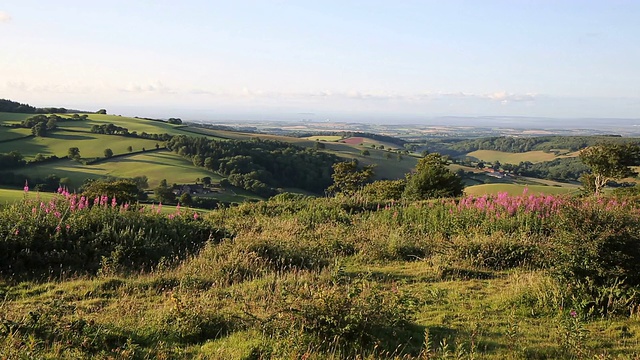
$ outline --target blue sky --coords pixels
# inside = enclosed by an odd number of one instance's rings
[[[411,120],[444,115],[467,116],[498,115],[554,117],[605,117],[640,118],[640,1],[605,0],[599,1],[524,1],[195,1],[61,1],[10,0],[0,3],[0,96],[40,106],[62,106],[87,109],[107,108],[109,112],[146,116],[181,116],[188,119],[244,118],[265,119],[312,117],[345,120],[387,119],[391,121]]]

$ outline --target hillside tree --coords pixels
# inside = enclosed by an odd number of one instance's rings
[[[407,175],[407,179],[406,186],[404,190],[403,197],[412,200],[422,200],[436,198],[461,196],[463,192],[464,185],[460,177],[447,168],[447,162],[439,153],[431,153],[418,161],[415,172]]]
[[[368,165],[361,169],[358,169],[358,165],[356,161],[352,161],[350,162],[342,162],[336,163],[332,166],[333,170],[332,178],[333,180],[333,184],[327,188],[327,192],[333,194],[341,193],[349,195],[353,194],[372,179],[374,175],[374,170],[375,165]]]
[[[640,146],[637,144],[617,144],[607,143],[588,147],[580,152],[580,160],[591,169],[591,173],[582,177],[583,182],[586,190],[598,196],[609,181],[623,178],[636,176],[638,173],[630,167],[640,165]]]

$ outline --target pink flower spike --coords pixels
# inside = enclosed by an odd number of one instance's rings
[[[117,204],[117,201],[115,195],[112,199],[112,203],[111,204],[113,209]]]
[[[25,180],[25,184],[24,189],[23,187],[25,193],[29,192],[29,189],[28,182],[29,181]]]
[[[199,216],[197,212],[193,215],[194,220],[197,220]]]

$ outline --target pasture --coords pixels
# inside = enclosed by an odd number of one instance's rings
[[[573,187],[562,187],[539,185],[505,184],[501,183],[499,184],[482,184],[470,186],[464,189],[465,194],[470,195],[493,195],[505,192],[512,196],[522,195],[525,189],[528,189],[526,193],[533,194],[560,195],[561,194],[572,194],[577,193],[578,189]]]
[[[4,141],[14,139],[18,139],[32,134],[32,133],[31,129],[20,128],[0,127],[0,141]]]
[[[10,142],[0,143],[0,153],[7,153],[14,150],[18,150],[27,160],[32,159],[39,153],[47,156],[54,155],[61,157],[66,156],[70,147],[79,147],[81,158],[91,158],[104,157],[104,150],[109,147],[115,155],[124,154],[128,153],[128,147],[132,146],[134,151],[139,151],[143,148],[148,150],[155,149],[156,144],[163,144],[155,140],[143,139],[129,137],[97,134],[72,132],[61,130],[57,130],[44,137],[36,137]]]
[[[37,198],[44,200],[49,200],[53,198],[55,194],[47,192],[40,192],[30,191],[26,193],[21,189],[8,189],[0,188],[0,206],[3,206],[9,204],[28,198],[32,199]]]
[[[486,162],[492,162],[499,161],[500,163],[517,164],[528,161],[534,163],[554,160],[557,157],[555,153],[540,151],[532,151],[521,153],[516,153],[488,150],[477,150],[467,154],[467,156],[473,157]]]
[[[13,171],[17,173],[33,177],[43,178],[50,174],[54,174],[62,178],[68,177],[74,186],[80,186],[85,179],[111,176],[121,178],[127,178],[144,175],[148,176],[150,188],[157,187],[162,179],[166,179],[169,184],[176,183],[194,183],[197,178],[211,177],[214,182],[220,180],[220,176],[201,168],[195,167],[192,163],[173,153],[166,151],[155,151],[144,153],[139,153],[128,156],[120,157],[90,165],[84,165],[72,160],[63,159],[58,161],[45,163]]]

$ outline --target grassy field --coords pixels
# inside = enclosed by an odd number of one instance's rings
[[[54,197],[54,193],[48,193],[44,192],[42,193],[31,191],[27,194],[21,189],[8,189],[0,188],[0,206],[9,204],[24,199],[25,195],[30,198],[38,197],[44,200],[49,200]]]
[[[70,132],[61,130],[57,130],[46,137],[37,137],[5,143],[0,143],[0,153],[7,153],[14,150],[18,150],[26,159],[33,159],[36,155],[40,153],[46,156],[53,155],[60,157],[66,156],[69,148],[74,146],[79,148],[81,157],[85,158],[104,157],[104,149],[109,148],[113,151],[114,155],[124,154],[128,153],[128,147],[132,146],[134,151],[138,151],[143,148],[150,149],[155,149],[155,145],[163,143],[154,140],[142,139],[128,137],[85,133]]]
[[[167,179],[168,183],[194,183],[196,179],[208,176],[214,181],[218,181],[221,177],[202,168],[198,168],[178,155],[167,151],[142,153],[121,157],[91,165],[86,165],[70,160],[62,160],[55,162],[51,162],[14,171],[15,173],[22,174],[32,177],[38,177],[43,178],[50,174],[55,174],[61,178],[68,177],[74,186],[80,186],[87,178],[98,178],[107,176],[120,177],[132,177],[146,175],[149,179],[149,186],[152,188],[158,185],[162,179]]]
[[[552,195],[576,193],[578,190],[577,188],[535,185],[505,184],[482,184],[466,187],[464,190],[466,194],[471,195],[498,194],[496,193],[505,192],[511,195],[519,195],[523,194],[524,189],[527,188],[529,194],[545,194]]]
[[[541,151],[532,151],[521,153],[514,153],[490,150],[477,150],[467,154],[467,156],[473,157],[483,161],[490,162],[498,161],[502,163],[516,164],[527,161],[534,163],[550,161],[558,157],[553,153],[549,153]]]
[[[31,129],[15,128],[4,127],[0,127],[0,141],[1,141],[20,138],[32,134]]]
[[[163,207],[161,213],[125,211],[107,206],[71,212],[60,221],[53,212],[32,216],[32,203],[10,210],[0,209],[0,241],[7,259],[0,266],[12,274],[0,277],[1,310],[0,358],[101,359],[353,359],[423,360],[428,359],[636,359],[640,348],[639,300],[624,291],[636,292],[638,286],[606,288],[604,302],[594,303],[597,295],[579,292],[590,279],[584,275],[569,279],[557,275],[565,266],[595,266],[602,271],[618,271],[639,278],[633,271],[639,256],[629,247],[618,250],[626,256],[590,260],[584,265],[579,254],[600,244],[619,248],[620,240],[635,247],[640,240],[637,207],[631,204],[608,206],[595,200],[551,199],[560,206],[552,214],[530,205],[543,203],[550,198],[526,199],[510,217],[502,198],[488,200],[497,207],[462,206],[451,201],[399,203],[377,208],[350,198],[271,201],[202,213],[175,215],[175,208]],[[39,242],[31,242],[30,233],[40,234]],[[591,222],[581,221],[586,213],[594,216]],[[44,278],[31,274],[46,270]]]
[[[63,128],[67,128],[72,130],[89,131],[93,125],[100,125],[112,123],[117,126],[127,128],[131,132],[135,131],[139,133],[145,132],[150,134],[157,133],[163,133],[176,134],[178,129],[182,127],[182,126],[170,124],[166,122],[119,116],[115,115],[99,114],[88,114],[88,120],[84,121],[60,122],[59,126]],[[67,117],[71,115],[63,115]]]
[[[303,138],[306,139],[313,141],[317,141],[334,142],[341,140],[344,137],[337,135],[320,135],[316,136],[312,136]]]

